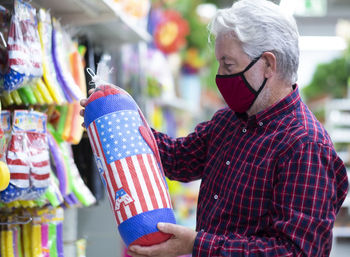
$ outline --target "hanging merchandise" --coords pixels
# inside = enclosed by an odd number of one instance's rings
[[[0,191],[1,191],[5,190],[8,186],[10,181],[10,172],[8,167],[6,163],[6,153],[8,142],[9,140],[11,127],[10,122],[10,112],[8,111],[1,111],[0,116]]]
[[[63,212],[62,208],[53,209],[49,208],[44,208],[42,209],[18,209],[11,213],[9,209],[2,210],[0,214],[0,257],[7,257],[64,257],[63,246],[63,239],[62,230]]]
[[[76,165],[73,158],[72,153],[71,147],[67,142],[61,141],[60,140],[59,145],[59,146],[63,156],[66,168],[68,179],[68,183],[71,190],[79,201],[84,206],[89,206],[95,203],[96,202],[95,198],[90,191],[86,186],[83,181],[80,175]]]
[[[7,91],[12,91],[24,85],[29,80],[42,77],[42,63],[41,50],[37,27],[36,11],[29,3],[20,0],[13,1],[14,6],[10,24],[9,26],[8,33],[6,27],[2,29],[2,38],[4,42],[7,42],[7,58],[1,58],[2,62],[7,61],[1,65],[3,65],[3,89]],[[2,12],[1,16],[6,19],[8,12]]]
[[[93,154],[90,145],[88,137],[83,137],[81,141],[78,145],[73,145],[74,158],[78,167],[80,173],[86,184],[93,194],[97,202],[98,202],[104,199],[105,191],[104,187],[100,178],[100,176],[94,160]]]
[[[74,100],[80,100],[83,96],[81,91],[79,87],[76,83],[72,76],[69,66],[69,57],[67,43],[67,37],[61,27],[60,23],[53,17],[52,44],[52,51],[53,61],[58,81],[60,85],[63,90],[65,96],[68,101],[71,102]]]
[[[65,95],[62,90],[57,80],[57,76],[54,65],[52,53],[52,33],[51,16],[49,12],[43,9],[39,9],[39,18],[38,29],[40,38],[42,53],[44,57],[43,60],[43,75],[45,83],[48,89],[51,96],[54,100],[56,104],[63,104],[66,100]]]
[[[93,94],[88,98],[84,120],[95,158],[96,163],[109,196],[110,203],[122,238],[127,246],[131,244],[151,245],[166,241],[171,235],[160,232],[156,226],[159,221],[176,223],[171,204],[156,142],[150,129],[141,111],[130,95],[122,89],[103,81],[109,70],[107,66],[99,65],[97,75],[91,74],[97,88]]]
[[[44,193],[49,184],[50,172],[50,164],[46,131],[46,115],[40,112],[23,110],[17,110],[14,112],[11,136],[6,156],[6,161],[9,167],[10,173],[10,184],[5,190],[0,193],[0,200],[7,203],[16,200],[29,200],[36,199]]]
[[[75,82],[79,87],[83,97],[86,98],[87,96],[86,80],[85,79],[83,59],[83,55],[79,53],[77,44],[72,42],[70,44],[71,51],[69,59],[70,59],[70,70],[73,76]],[[71,121],[71,128],[68,138],[67,136],[67,141],[73,144],[77,144],[80,142],[83,135],[84,129],[81,125],[83,122],[83,118],[79,115],[81,108],[79,101],[75,101],[70,105],[73,105],[73,113]]]

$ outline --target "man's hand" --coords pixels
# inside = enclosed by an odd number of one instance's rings
[[[170,239],[165,242],[155,245],[146,247],[134,245],[130,246],[128,250],[127,254],[133,257],[173,257],[187,254],[191,254],[193,249],[194,243],[197,234],[198,233],[190,229],[182,226],[169,223],[158,223],[158,229],[163,232],[174,235]]]
[[[84,117],[84,113],[87,102],[87,99],[81,99],[80,101],[80,105],[84,108],[82,109],[81,109],[79,113],[80,113],[81,116]],[[88,95],[91,95],[94,91],[96,89],[91,89],[88,91]],[[85,124],[84,123],[80,124],[84,127],[85,127]]]

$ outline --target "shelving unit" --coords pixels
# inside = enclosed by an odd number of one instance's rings
[[[107,0],[33,0],[32,4],[37,8],[44,8],[49,9],[54,16],[61,19],[61,24],[75,28],[73,29],[79,33],[84,33],[89,35],[93,41],[97,42],[105,48],[111,48],[113,45],[118,46],[124,43],[136,43],[142,41],[151,41],[151,35],[143,28],[132,22],[128,19],[113,5],[113,1]]]
[[[348,174],[348,178],[350,178],[350,99],[335,99],[327,103],[326,108],[326,127],[335,146],[339,156],[343,161],[346,165]],[[339,217],[342,219],[339,225],[335,226],[333,232],[335,237],[343,237],[350,238],[350,192],[344,202],[341,208],[347,208],[347,213],[348,215],[344,217]]]

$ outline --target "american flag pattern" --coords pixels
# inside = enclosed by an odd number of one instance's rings
[[[157,209],[166,208],[172,208],[170,199],[164,178],[154,154],[154,149],[151,149],[149,141],[141,131],[146,129],[138,111],[132,110],[126,110],[110,113],[102,116],[91,122],[87,130],[92,148],[101,177],[107,189],[112,208],[115,212],[116,221],[118,225],[130,218],[141,213]]]
[[[8,62],[9,70],[5,77],[5,81],[4,85],[6,90],[14,90],[22,84],[24,76],[27,75],[29,78],[42,76],[42,62],[41,47],[36,22],[36,10],[28,4],[20,3],[15,3],[22,6],[16,8],[23,10],[21,11],[26,13],[21,15],[15,13],[12,17],[8,38]]]
[[[46,115],[38,112],[30,112],[23,110],[14,112],[14,123],[10,143],[7,152],[7,162],[10,172],[11,183],[20,188],[27,188],[31,186],[35,188],[40,188],[48,186],[50,174],[50,166],[46,128]],[[27,124],[30,123],[35,124],[36,128],[32,129],[19,126],[22,124]]]

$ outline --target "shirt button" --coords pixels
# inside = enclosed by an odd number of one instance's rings
[[[259,122],[259,125],[260,127],[264,125],[263,122]]]
[[[199,230],[202,232],[204,232],[204,229]]]
[[[226,165],[230,165],[230,161],[226,161]]]
[[[217,200],[218,199],[218,195],[214,195],[214,199]]]
[[[243,133],[246,133],[247,131],[246,127],[245,129],[244,127],[242,130]]]

